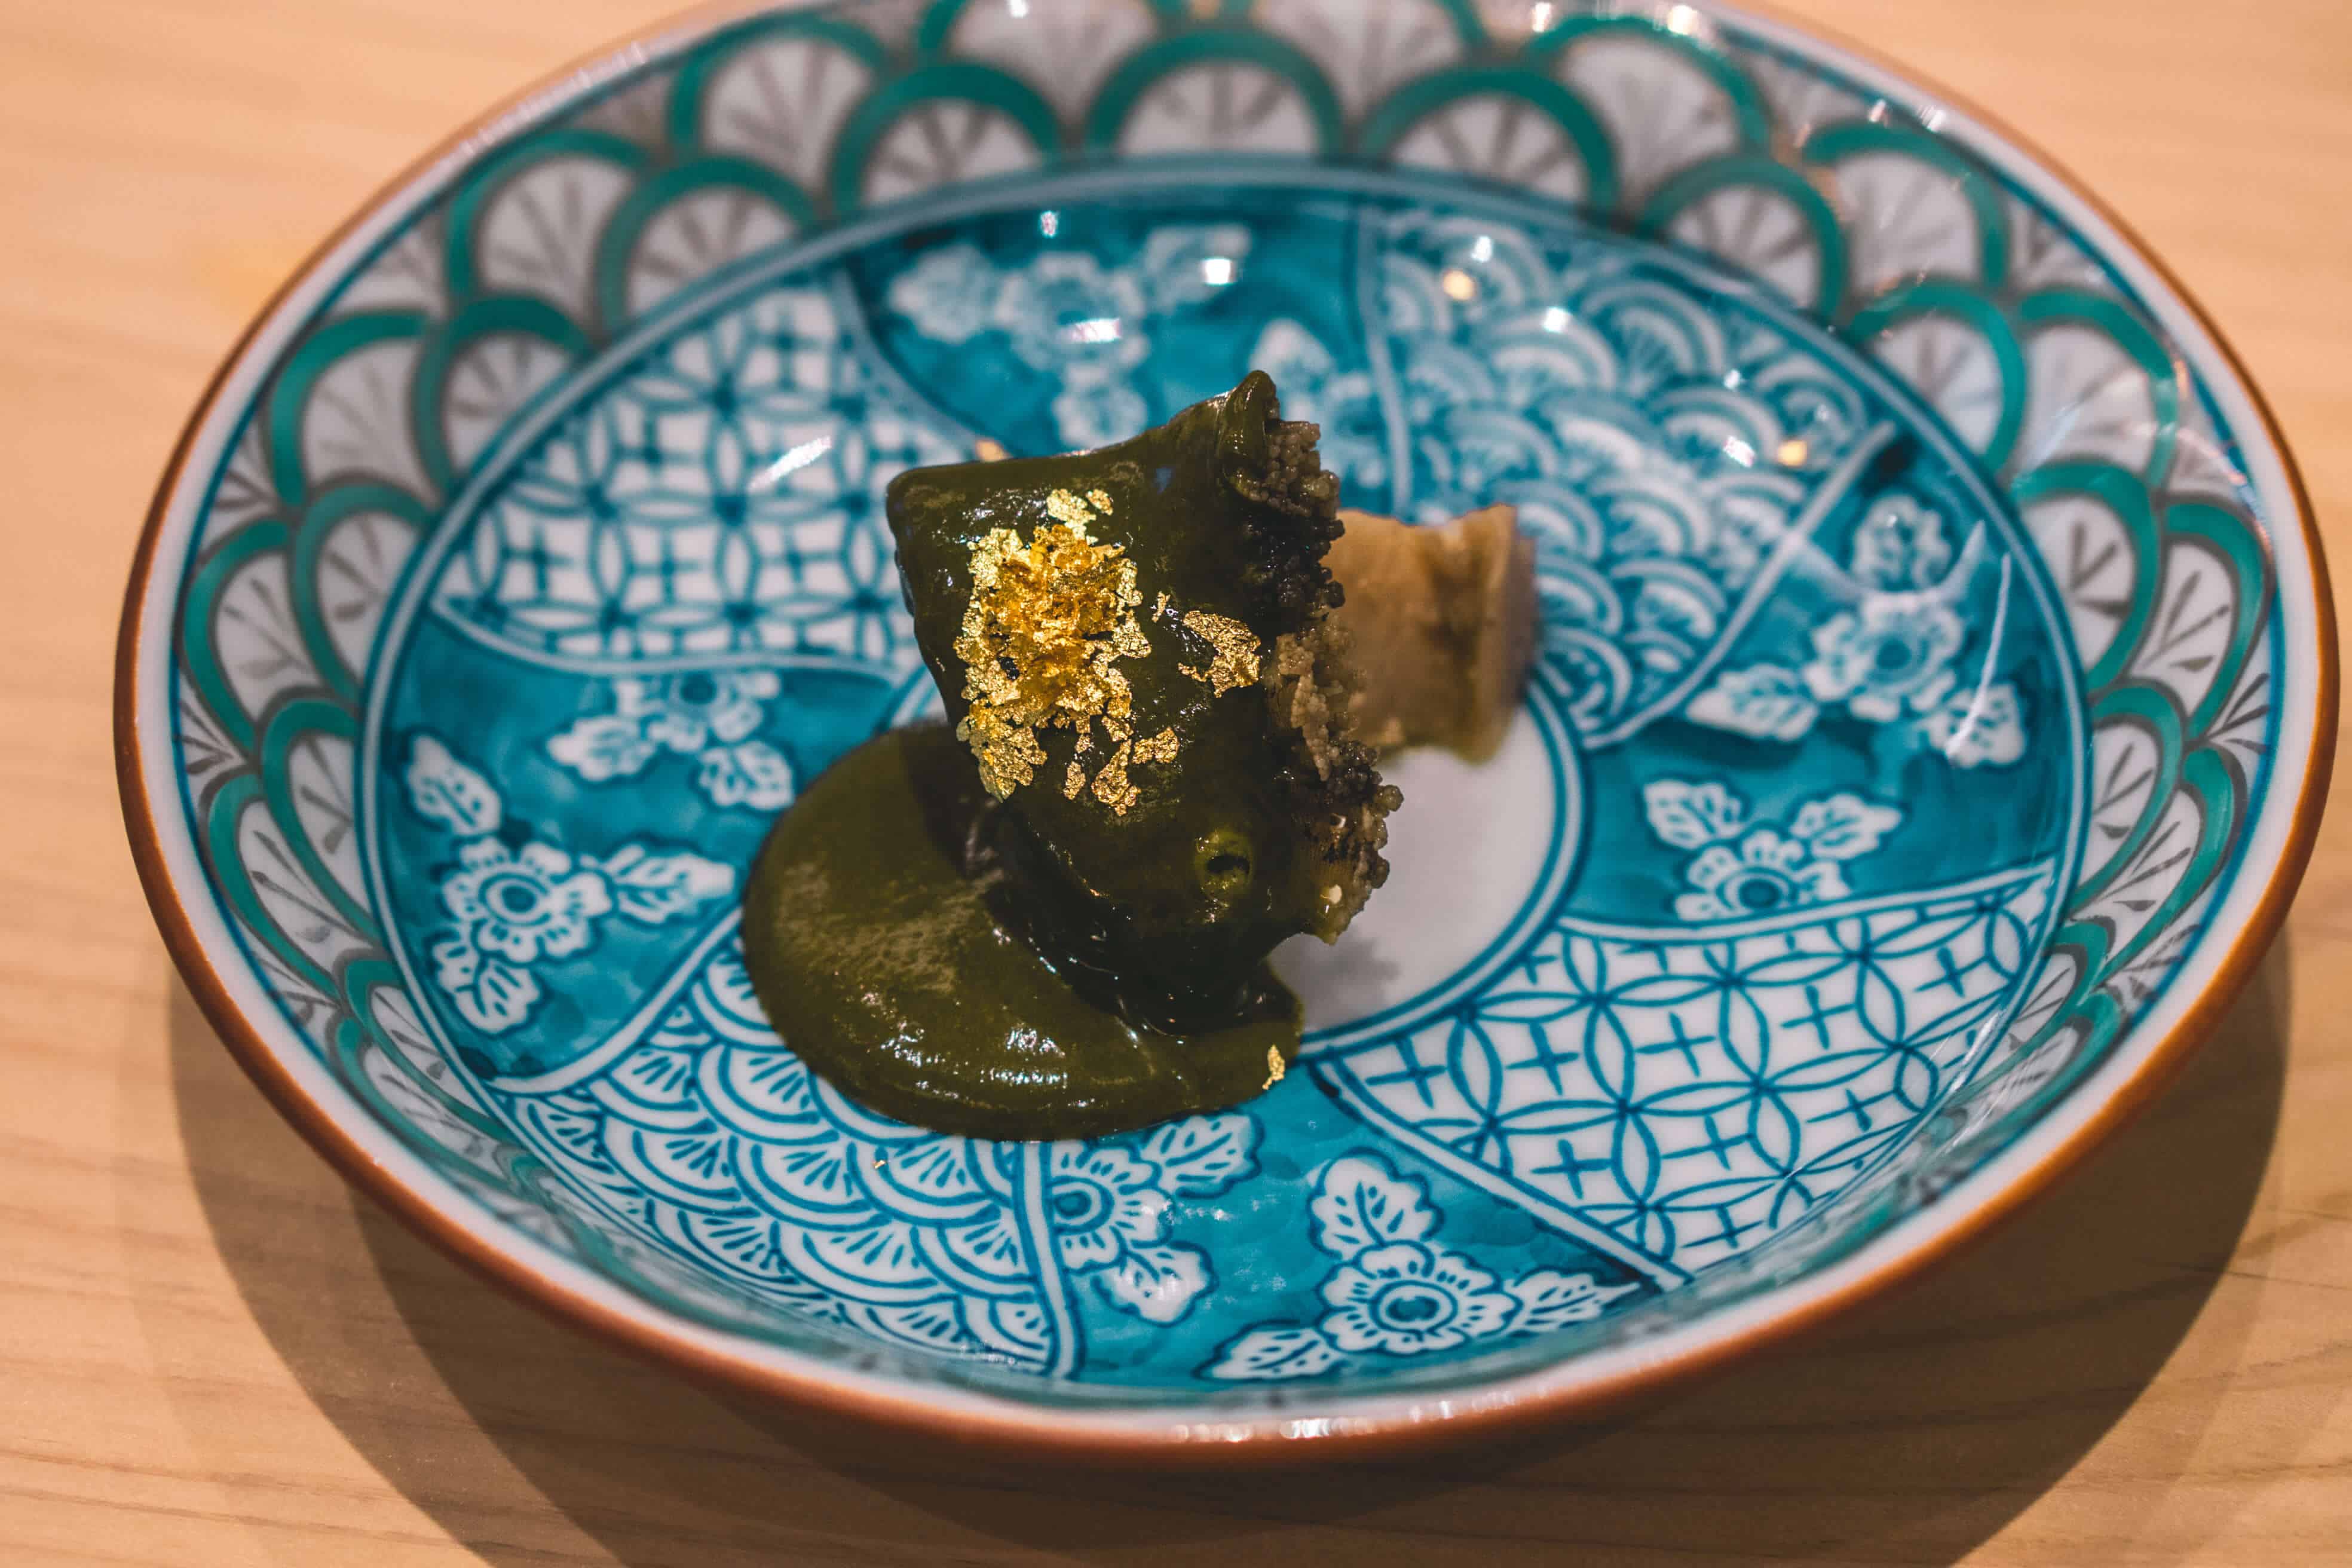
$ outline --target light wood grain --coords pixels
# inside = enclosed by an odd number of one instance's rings
[[[2352,1560],[2352,838],[2331,827],[2283,946],[2180,1087],[2067,1188],[1976,1254],[1798,1353],[1748,1367],[1643,1416],[1531,1447],[1339,1477],[1168,1482],[984,1476],[864,1451],[707,1397],[496,1296],[349,1194],[251,1092],[174,983],[131,875],[110,778],[107,668],[121,582],[153,476],[208,370],[264,294],[322,233],[438,133],[523,80],[646,19],[623,0],[0,0],[0,1559],[9,1563],[404,1564],[1247,1563],[2336,1563]],[[2330,541],[2352,559],[2352,10],[2336,0],[1795,0],[1791,11],[1870,42],[1992,105],[2102,191],[2171,261],[2240,345],[2297,444]]]

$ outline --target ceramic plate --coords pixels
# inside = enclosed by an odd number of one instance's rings
[[[2225,351],[2155,264],[2079,193],[1974,114],[1843,49],[1727,9],[1353,0],[881,0],[686,22],[541,89],[395,184],[306,268],[230,359],[166,478],[133,581],[121,668],[124,786],[134,844],[166,937],[216,1026],[277,1103],[334,1160],[425,1232],[552,1310],[711,1378],[932,1431],[1096,1455],[1292,1451],[1583,1409],[1717,1362],[1906,1275],[2031,1194],[2155,1085],[2259,956],[2308,851],[2329,752],[2335,657],[2315,544],[2284,451]],[[1270,371],[1358,505],[1423,521],[1508,500],[1539,546],[1543,652],[1517,728],[1492,763],[1402,758],[1394,880],[1341,946],[1281,954],[1310,1013],[1306,1068],[1248,1106],[1094,1143],[996,1144],[936,1136],[877,1117],[811,1077],[765,1024],[742,975],[735,898],[769,819],[845,748],[937,708],[897,588],[881,491],[907,466],[1118,440],[1257,368]]]

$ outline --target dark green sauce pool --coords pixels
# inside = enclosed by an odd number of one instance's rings
[[[1233,1104],[1258,1094],[1297,1048],[1302,1026],[1297,1001],[1262,963],[1241,1022],[1182,1037],[1139,1027],[1087,1001],[1000,922],[989,904],[1003,880],[987,843],[1001,810],[982,787],[970,752],[945,725],[927,724],[882,735],[835,763],[779,821],[756,866],[746,893],[744,938],[753,984],[773,1025],[814,1069],[862,1103],[887,1115],[943,1131],[1000,1138],[1087,1137]]]

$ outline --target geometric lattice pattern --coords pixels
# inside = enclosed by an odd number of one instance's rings
[[[2036,947],[2053,874],[2042,868],[1809,924],[1785,920],[1733,935],[1555,925],[1523,953],[1511,978],[1412,1032],[1333,1052],[1319,1068],[1408,1140],[1436,1145],[1601,1226],[1666,1272],[1694,1272],[1787,1226],[1906,1135],[1986,1040]]]
[[[922,425],[901,416],[869,384],[835,312],[820,289],[778,289],[665,343],[604,396],[578,413],[503,487],[436,589],[436,608],[477,635],[540,655],[633,659],[748,652],[835,655],[871,664],[912,666],[914,652],[881,505],[887,480],[908,467],[952,460],[961,454]]]

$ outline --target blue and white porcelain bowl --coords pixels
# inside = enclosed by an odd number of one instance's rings
[[[1850,52],[1726,7],[1454,0],[883,0],[686,21],[531,93],[400,181],[311,260],[232,355],[168,472],[136,566],[121,662],[122,779],[134,845],[165,935],[213,1021],[267,1091],[331,1159],[426,1233],[552,1310],[711,1379],[1003,1447],[1146,1457],[1306,1451],[1589,1409],[1769,1341],[1913,1272],[2039,1189],[2155,1087],[2246,974],[2279,921],[2310,845],[2332,744],[2335,653],[2315,540],[2280,439],[2216,336],[2149,258],[2080,192],[1969,110]],[[812,1079],[751,1000],[734,929],[741,874],[772,815],[845,748],[936,706],[899,599],[880,496],[908,465],[1107,443],[1236,381],[1266,368],[1360,506],[1423,520],[1508,500],[1540,548],[1543,656],[1515,731],[1493,763],[1402,758],[1393,882],[1340,947],[1282,955],[1310,1006],[1307,1067],[1244,1108],[1092,1143],[985,1144],[891,1123]]]

